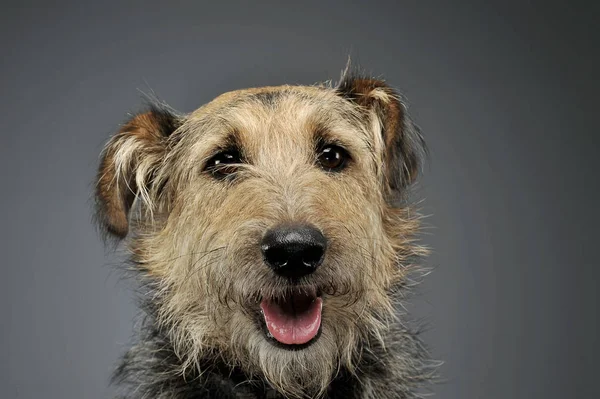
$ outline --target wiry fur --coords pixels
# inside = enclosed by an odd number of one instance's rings
[[[250,89],[224,94],[191,114],[181,117],[162,107],[133,117],[107,145],[101,162],[97,190],[99,221],[111,235],[126,239],[133,263],[148,288],[143,300],[146,316],[138,343],[126,355],[114,379],[129,388],[128,398],[374,398],[415,398],[417,385],[431,376],[432,368],[416,335],[400,321],[399,308],[410,273],[417,270],[413,262],[426,252],[415,242],[420,220],[406,200],[405,191],[416,177],[424,149],[423,140],[396,93],[382,81],[346,75],[338,86],[295,87],[287,86]],[[274,275],[264,264],[259,250],[261,237],[272,226],[288,222],[313,224],[329,238],[325,261],[317,271],[294,285]],[[321,335],[303,350],[281,348],[264,338],[258,304],[262,298],[277,298],[310,288],[318,289],[324,299]],[[343,145],[351,155],[351,164],[340,174],[327,173],[315,166],[315,150],[320,141]],[[244,159],[232,177],[219,181],[203,170],[206,163],[217,151],[234,146],[240,150]]]

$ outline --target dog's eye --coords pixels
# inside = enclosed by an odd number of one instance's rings
[[[347,151],[339,146],[333,145],[327,145],[322,147],[318,155],[318,162],[322,168],[326,170],[335,172],[340,171],[346,166],[348,161],[350,157]]]
[[[227,150],[219,153],[210,158],[206,164],[205,170],[209,172],[214,176],[218,178],[223,178],[235,173],[238,169],[235,165],[242,163],[240,152],[236,150]]]

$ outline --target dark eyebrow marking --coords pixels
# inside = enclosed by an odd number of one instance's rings
[[[237,151],[240,155],[241,159],[245,161],[247,159],[247,155],[243,148],[242,143],[239,132],[235,129],[229,129],[229,131],[223,135],[222,139],[219,140],[219,142],[211,146],[207,149],[207,153],[203,158],[203,164],[215,156],[222,152],[231,151]]]
[[[360,150],[360,146],[358,147],[353,143],[349,142],[335,133],[335,130],[330,129],[328,126],[321,121],[313,121],[313,125],[311,128],[313,132],[313,144],[317,151],[318,151],[325,146],[330,145],[335,145],[343,148],[348,151],[351,156],[356,151]],[[357,137],[367,150],[371,152],[374,152],[373,144],[365,137],[359,135]]]
[[[329,130],[324,125],[318,124],[313,128],[313,140],[316,152],[322,148],[327,145],[336,145],[345,148],[349,148],[346,144],[338,138],[331,134]]]
[[[318,147],[330,142],[332,138],[328,130],[324,125],[320,123],[316,123],[312,128],[313,132],[313,139],[317,146]]]
[[[230,149],[236,149],[241,152],[242,148],[240,135],[239,131],[234,129],[227,133],[223,140],[217,145],[214,147],[213,152],[223,151]]]

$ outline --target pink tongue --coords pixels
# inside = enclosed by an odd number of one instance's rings
[[[303,295],[296,295],[286,300],[278,302],[263,300],[260,305],[264,316],[267,328],[274,338],[281,343],[289,345],[307,343],[317,335],[321,322],[322,299],[319,297],[310,297]]]

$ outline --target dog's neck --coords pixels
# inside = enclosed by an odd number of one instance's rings
[[[153,319],[149,317],[142,328],[143,334],[136,345],[126,353],[114,375],[113,382],[126,390],[123,398],[182,399],[210,398],[227,399],[287,399],[261,378],[251,378],[240,369],[226,364],[217,353],[212,354],[208,353],[200,360],[199,369],[203,371],[194,370],[181,374],[181,361],[175,353],[167,335],[158,329]],[[392,327],[385,349],[378,346],[364,349],[355,374],[342,369],[332,381],[327,391],[320,399],[365,399],[370,398],[393,399],[407,399],[417,397],[416,390],[421,383],[429,380],[433,369],[420,342],[414,333]]]

